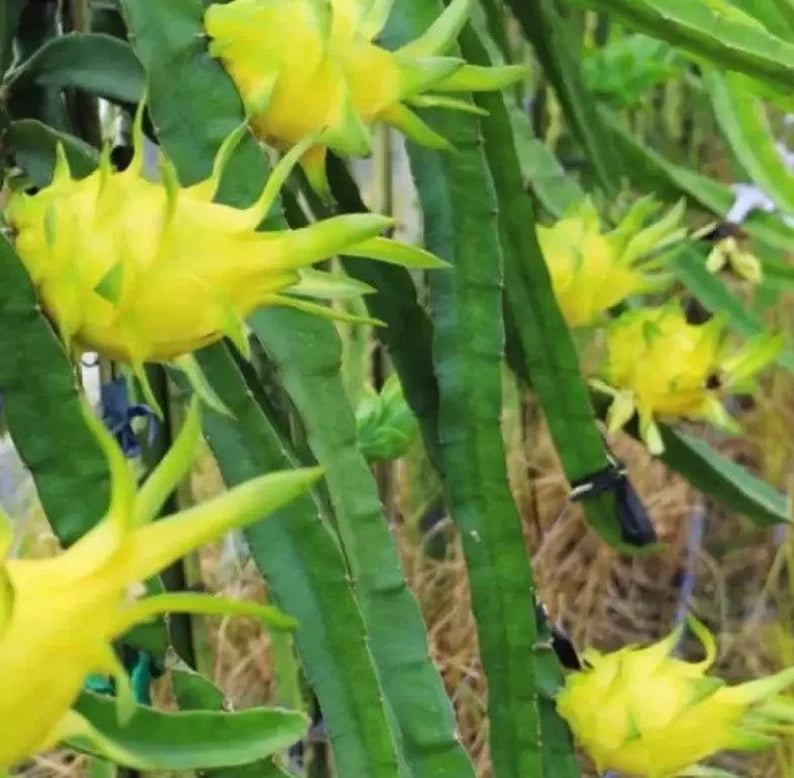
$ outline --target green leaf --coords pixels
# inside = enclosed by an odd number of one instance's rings
[[[716,118],[724,136],[741,165],[750,177],[773,201],[783,213],[794,214],[794,177],[782,162],[766,113],[765,105],[749,91],[747,81],[736,74],[723,74],[713,69],[707,69],[704,74],[704,82],[709,93]]]
[[[503,346],[501,257],[494,192],[483,151],[477,119],[428,111],[427,117],[435,130],[451,140],[458,153],[450,155],[408,144],[411,166],[424,216],[425,242],[430,250],[453,264],[455,272],[431,274],[429,278],[434,325],[433,355],[440,396],[438,423],[445,487],[452,515],[461,535],[469,576],[481,656],[487,678],[491,758],[497,778],[539,776],[543,775],[538,737],[539,726],[536,687],[530,652],[536,641],[534,613],[530,604],[534,585],[522,535],[520,519],[507,484],[504,449],[499,423],[502,399],[501,356]],[[417,36],[440,12],[436,0],[406,0],[395,6],[383,39],[393,48]]]
[[[226,704],[224,692],[208,679],[190,668],[180,661],[176,667],[171,668],[170,675],[174,691],[180,710],[209,710],[222,711]],[[202,775],[206,778],[243,778],[247,776],[254,778],[278,778],[289,775],[281,771],[274,763],[273,759],[263,759],[246,765],[208,770],[202,770]],[[275,634],[270,637],[275,638]]]
[[[175,697],[180,710],[223,710],[225,703],[225,696],[222,690],[208,679],[179,660],[175,667],[170,668],[170,676]]]
[[[763,321],[745,308],[741,301],[734,296],[720,279],[707,270],[704,257],[692,246],[687,246],[678,252],[671,258],[669,266],[676,276],[701,303],[709,311],[725,316],[727,325],[736,332],[747,339],[766,331]],[[777,359],[778,363],[794,373],[794,352],[788,349],[782,352]]]
[[[641,34],[634,34],[611,38],[604,46],[584,50],[583,71],[587,85],[594,94],[618,107],[640,107],[650,89],[676,77],[680,74],[684,60],[678,56],[673,48],[664,42]]]
[[[584,199],[585,193],[577,181],[567,175],[554,154],[542,141],[535,137],[529,115],[517,105],[508,99],[508,108],[513,129],[513,136],[524,188],[530,190],[541,206],[553,216],[559,218],[574,204]]]
[[[28,176],[36,187],[43,188],[51,182],[56,160],[56,148],[58,143],[62,144],[74,179],[80,179],[90,174],[98,165],[98,153],[93,147],[76,137],[65,133],[58,132],[38,121],[30,119],[23,119],[11,123],[6,138],[9,150],[13,155],[17,164]]]
[[[794,290],[794,264],[782,258],[765,256],[763,263],[764,277],[761,285],[774,290],[787,291]]]
[[[665,425],[660,425],[665,451],[661,458],[668,466],[683,475],[693,486],[721,503],[734,512],[745,515],[758,524],[766,525],[789,522],[789,514],[786,497],[771,486],[751,474],[739,465],[718,453],[703,440],[675,430]]]
[[[713,449],[709,444],[700,439],[679,431],[667,424],[658,424],[665,450],[660,458],[667,466],[681,474],[692,486],[724,505],[728,509],[744,515],[760,525],[769,525],[789,521],[789,516],[786,497],[771,486]],[[604,418],[611,399],[604,394],[593,392],[594,402],[600,417]],[[640,440],[635,419],[626,428],[631,435]]]
[[[618,19],[634,30],[665,40],[699,58],[704,58],[725,69],[739,71],[789,90],[794,86],[794,44],[775,36],[751,19],[744,19],[742,10],[730,15],[717,11],[701,0],[575,0],[576,4],[603,12]]]
[[[377,331],[382,341],[388,345],[408,397],[411,390],[419,402],[413,405],[414,411],[419,407],[423,415],[422,429],[426,447],[440,454],[437,423],[438,389],[433,370],[432,358],[431,325],[424,310],[416,302],[416,292],[410,278],[397,268],[386,268],[389,278],[362,275],[373,285],[378,284],[381,293],[367,298],[371,313],[386,321],[388,326]],[[554,765],[556,778],[578,778],[578,768],[572,755],[570,734],[565,724],[556,713],[553,696],[540,692],[539,700],[542,734],[541,743],[547,763]],[[356,188],[343,165],[332,157],[329,174],[335,196],[343,211],[365,210]],[[536,659],[539,676],[552,679],[546,684],[555,687],[560,677],[559,665],[552,650],[539,652]],[[553,156],[542,146],[543,159],[551,173],[548,178],[548,194],[549,198],[564,196],[562,189],[555,186],[555,178],[563,175],[560,170],[552,169]],[[383,266],[358,260],[348,260],[345,265],[350,273],[363,273]],[[570,179],[565,179],[574,201],[583,197]],[[527,178],[537,184],[538,178],[531,174]],[[440,471],[442,463],[436,458],[436,466]]]
[[[295,778],[295,773],[285,771],[280,767],[271,759],[268,760],[256,762],[238,767],[213,770],[211,774],[213,778]]]
[[[794,5],[788,0],[741,0],[741,10],[753,16],[761,22],[768,31],[781,38],[790,39],[794,33]]]
[[[570,31],[551,0],[509,0],[510,5],[526,36],[532,43],[538,57],[564,108],[566,116],[583,147],[605,191],[616,194],[620,187],[621,161],[596,110],[596,103],[585,85],[580,64],[574,55],[577,48]]]
[[[730,189],[723,184],[684,167],[670,162],[644,145],[634,137],[612,111],[602,108],[601,112],[611,128],[614,141],[620,146],[626,163],[625,171],[632,181],[645,191],[655,191],[658,195],[675,199],[682,194],[707,210],[721,217],[726,216],[734,201],[734,196]],[[794,232],[776,214],[752,213],[743,224],[741,228],[760,242],[772,248],[788,252],[794,242]]]
[[[284,707],[302,709],[306,707],[301,682],[301,668],[299,659],[296,653],[294,635],[287,632],[270,632],[270,644],[273,668],[273,674],[276,685],[278,704]]]
[[[28,275],[10,244],[0,236],[0,333],[13,333],[13,337],[0,337],[0,386],[8,428],[22,459],[32,474],[43,508],[59,540],[65,545],[70,545],[102,518],[108,506],[109,490],[107,463],[97,441],[83,422],[75,376],[67,355],[41,311]]]
[[[585,197],[584,192],[572,178],[567,175],[555,156],[542,141],[532,138],[520,142],[517,136],[516,141],[520,167],[524,178],[530,182],[533,193],[542,207],[555,217],[560,218],[570,206]]]
[[[5,88],[13,94],[24,89],[31,83],[59,88],[76,88],[106,99],[131,104],[137,104],[144,93],[145,79],[142,67],[129,44],[114,37],[99,33],[70,33],[50,40],[25,61],[6,75]]]
[[[94,757],[89,760],[88,773],[89,778],[116,778],[118,774],[118,767],[111,762],[101,758]]]
[[[138,705],[130,722],[122,726],[117,719],[115,700],[83,691],[74,708],[114,746],[134,755],[135,761],[127,766],[150,770],[186,770],[245,765],[288,748],[304,737],[309,721],[302,713],[273,708],[255,708],[231,713],[202,710],[169,713]],[[66,741],[69,747],[97,756],[104,756],[103,751],[84,737],[76,737]]]
[[[787,31],[790,37],[794,32],[794,2],[791,0],[769,0],[769,3],[775,6],[781,19],[785,20]],[[768,24],[767,27],[777,33],[777,30]],[[782,33],[780,33],[782,38],[783,37]]]

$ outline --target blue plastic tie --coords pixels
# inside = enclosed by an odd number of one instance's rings
[[[148,443],[150,447],[156,439],[159,429],[159,420],[156,414],[148,405],[142,404],[130,405],[128,385],[123,376],[112,381],[102,384],[100,388],[100,398],[102,410],[102,420],[114,436],[125,455],[130,459],[141,455],[141,448],[131,422],[136,418],[145,418],[148,423]]]

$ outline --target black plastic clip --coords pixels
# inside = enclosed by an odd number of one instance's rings
[[[570,496],[571,501],[575,502],[602,494],[607,491],[614,491],[616,497],[617,513],[621,531],[621,537],[624,542],[640,548],[657,543],[658,538],[649,516],[635,489],[628,478],[625,464],[617,460],[605,444],[605,450],[610,464],[602,470],[572,482]]]

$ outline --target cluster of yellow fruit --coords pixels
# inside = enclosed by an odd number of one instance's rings
[[[444,55],[469,17],[470,0],[454,0],[422,37],[392,53],[372,42],[391,9],[391,1],[236,0],[210,6],[204,18],[212,55],[220,58],[239,88],[249,119],[221,145],[210,177],[188,188],[181,185],[171,161],[161,158],[159,181],[148,180],[144,171],[143,103],[134,122],[134,157],[124,172],[114,171],[106,148],[95,173],[78,180],[72,176],[63,148],[59,146],[52,183],[33,194],[14,192],[4,212],[19,256],[28,271],[43,306],[72,354],[89,350],[132,367],[155,408],[143,369],[144,362],[173,363],[191,373],[190,352],[228,336],[244,356],[249,354],[245,318],[260,306],[281,304],[332,318],[335,310],[304,299],[333,297],[339,279],[309,267],[338,253],[419,268],[444,268],[446,264],[427,251],[380,237],[393,220],[372,213],[335,216],[298,230],[258,231],[294,166],[300,162],[320,196],[331,198],[324,171],[327,148],[346,154],[368,154],[372,121],[389,122],[419,143],[442,149],[449,146],[407,106],[436,107],[478,112],[471,103],[447,93],[499,88],[523,77],[523,67],[481,68]],[[137,623],[167,611],[248,614],[285,625],[291,620],[267,606],[184,593],[139,598],[136,586],[197,546],[260,518],[309,488],[322,473],[316,469],[276,473],[246,482],[219,498],[153,523],[151,519],[188,468],[199,433],[199,408],[195,400],[181,436],[138,494],[121,451],[88,409],[84,415],[109,460],[113,493],[106,517],[68,551],[48,560],[4,559],[11,545],[11,524],[0,515],[0,773],[34,753],[75,737],[119,763],[145,768],[140,759],[109,741],[71,707],[87,675],[97,672],[112,676],[116,684],[119,716],[123,722],[132,712],[131,684],[110,643]],[[227,162],[248,129],[284,154],[251,207],[240,209],[213,202]]]
[[[240,91],[249,120],[220,147],[210,178],[183,188],[170,161],[162,159],[160,181],[148,181],[143,172],[142,108],[136,117],[133,162],[122,172],[114,171],[105,152],[95,173],[80,180],[73,178],[61,147],[51,184],[35,194],[15,193],[5,211],[18,250],[44,306],[72,353],[90,350],[131,366],[145,385],[144,362],[184,363],[192,351],[227,336],[247,355],[246,316],[263,305],[287,305],[330,317],[334,310],[304,300],[308,289],[334,291],[335,278],[307,269],[337,252],[427,269],[445,265],[430,253],[379,237],[391,220],[372,214],[337,216],[300,230],[258,231],[294,165],[301,164],[318,195],[331,198],[324,168],[327,150],[356,155],[369,153],[372,121],[391,123],[418,143],[442,149],[449,145],[410,109],[430,106],[477,112],[472,103],[449,94],[500,88],[522,77],[523,67],[480,68],[446,55],[467,19],[471,0],[454,0],[422,37],[393,52],[373,42],[390,12],[392,0],[237,0],[209,6],[205,21],[211,53],[223,63]],[[248,482],[216,499],[153,523],[152,519],[190,463],[201,426],[195,400],[179,439],[137,494],[125,458],[101,424],[86,410],[86,420],[104,449],[112,476],[111,501],[105,518],[68,551],[48,560],[6,559],[11,537],[9,523],[0,515],[0,731],[0,771],[65,739],[76,736],[122,764],[141,764],[105,738],[71,707],[88,673],[102,672],[115,679],[120,719],[132,713],[130,683],[110,643],[137,623],[167,611],[249,614],[284,623],[288,618],[265,606],[180,592],[140,598],[134,586],[205,541],[256,520],[311,487],[321,473],[316,469],[271,474]],[[707,664],[691,665],[669,658],[670,640],[644,651],[629,648],[608,656],[587,653],[590,668],[571,676],[559,699],[559,709],[598,764],[653,778],[671,776],[719,748],[755,745],[785,720],[783,702],[759,703],[790,683],[792,672],[732,689],[702,677]],[[644,437],[654,451],[660,448],[653,421],[655,414],[702,416],[725,423],[709,382],[735,386],[772,357],[772,340],[729,357],[721,349],[719,325],[693,328],[670,308],[627,313],[610,327],[607,381],[616,398],[609,423],[618,428],[638,408]],[[657,287],[659,259],[645,259],[679,231],[680,209],[646,230],[637,229],[653,210],[646,201],[611,235],[601,235],[596,214],[589,206],[539,234],[557,294],[570,325],[588,325],[628,295]],[[213,202],[227,160],[248,128],[284,154],[254,205],[242,210]]]
[[[472,103],[437,93],[499,88],[522,77],[523,67],[477,68],[456,57],[440,56],[453,45],[468,16],[471,0],[454,0],[423,36],[393,53],[371,42],[388,17],[391,2],[236,0],[208,7],[205,20],[211,53],[220,58],[238,85],[249,119],[222,144],[209,179],[183,188],[169,159],[160,160],[161,182],[148,181],[143,174],[142,110],[135,121],[133,162],[122,172],[113,171],[107,151],[93,175],[75,181],[61,147],[52,183],[35,194],[15,193],[5,213],[18,251],[64,341],[76,351],[91,350],[131,366],[147,389],[143,362],[172,362],[187,368],[190,352],[227,336],[247,355],[246,316],[263,305],[290,306],[332,318],[335,309],[309,302],[305,295],[334,297],[334,277],[326,274],[321,285],[309,266],[339,253],[420,268],[441,268],[445,264],[427,251],[379,237],[393,222],[374,213],[336,216],[299,230],[257,232],[294,165],[301,163],[320,194],[329,195],[325,172],[326,149],[358,155],[370,152],[370,124],[377,119],[397,126],[419,143],[442,148],[448,144],[404,104],[473,110]],[[229,157],[250,126],[258,137],[286,153],[271,174],[258,200],[245,210],[212,202]]]
[[[593,386],[613,397],[608,416],[609,432],[618,431],[637,413],[641,437],[653,455],[665,450],[656,420],[667,419],[706,420],[731,432],[739,429],[725,409],[719,396],[726,391],[746,389],[751,378],[776,358],[784,345],[783,333],[759,335],[740,348],[733,348],[726,337],[724,320],[718,316],[703,325],[690,324],[675,301],[662,306],[630,309],[609,320],[605,312],[637,294],[663,290],[673,280],[664,269],[676,244],[687,233],[682,226],[683,204],[676,205],[667,215],[648,226],[642,226],[660,207],[650,196],[637,201],[611,233],[602,233],[599,215],[589,200],[583,201],[551,227],[538,227],[539,241],[563,315],[570,327],[587,327],[605,323],[607,356],[600,377],[592,381]],[[752,258],[732,244],[720,244],[710,255],[706,266],[715,271],[727,263],[756,268],[751,277],[759,275]]]
[[[610,433],[619,430],[637,413],[641,437],[653,455],[664,451],[657,419],[704,419],[726,430],[739,430],[721,402],[720,392],[747,388],[747,381],[777,357],[783,345],[783,334],[761,334],[740,348],[732,347],[725,336],[725,321],[718,315],[702,325],[689,324],[677,300],[657,307],[628,308],[611,320],[606,313],[633,295],[663,290],[672,279],[664,271],[673,248],[686,234],[681,225],[684,207],[680,204],[656,222],[643,226],[660,208],[651,197],[638,200],[612,232],[603,234],[598,213],[589,200],[583,201],[550,228],[538,227],[538,237],[560,308],[570,328],[605,325],[606,356],[600,378],[591,380],[594,387],[612,396],[607,420]],[[760,680],[731,687],[706,673],[717,655],[714,640],[705,627],[690,616],[689,624],[706,649],[706,660],[692,664],[670,656],[681,637],[681,627],[665,639],[644,649],[632,646],[604,655],[590,648],[582,654],[585,669],[569,674],[557,699],[557,708],[598,768],[644,778],[673,778],[680,776],[724,778],[732,774],[698,764],[723,749],[755,750],[775,745],[777,735],[794,731],[794,701],[779,694],[794,684],[794,667]],[[730,240],[716,246],[705,264],[714,273],[727,264],[748,280],[759,280],[758,262]]]

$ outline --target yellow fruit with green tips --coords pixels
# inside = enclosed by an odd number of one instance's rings
[[[646,226],[645,221],[659,210],[661,204],[651,197],[645,197],[635,202],[615,229],[609,232],[602,231],[600,217],[589,198],[579,202],[554,224],[537,228],[538,239],[548,268],[556,298],[569,327],[585,327],[600,323],[607,311],[630,296],[659,290],[672,279],[661,271],[670,255],[664,251],[687,233],[681,225],[684,209],[682,201],[660,219]]]
[[[436,107],[482,113],[471,102],[452,96],[456,93],[499,89],[524,77],[526,70],[519,65],[488,68],[470,65],[457,56],[446,56],[468,18],[472,0],[454,0],[421,37],[392,52],[375,42],[392,9],[393,0],[237,0],[208,7],[204,24],[210,40],[210,54],[220,59],[236,84],[257,136],[285,151],[310,135],[318,134],[318,141],[303,155],[302,164],[314,188],[327,199],[330,195],[325,174],[327,148],[344,155],[366,156],[371,150],[371,123],[383,122],[399,129],[415,142],[435,148],[450,148],[450,144],[427,125],[411,108]]]
[[[704,420],[730,431],[738,431],[738,425],[723,407],[721,396],[725,391],[741,389],[754,375],[774,361],[784,345],[783,333],[767,333],[757,336],[742,347],[734,347],[726,337],[724,321],[717,317],[701,325],[689,324],[676,301],[659,308],[646,308],[627,311],[609,324],[606,337],[607,355],[602,372],[603,380],[595,379],[593,384],[614,397],[607,416],[610,431],[619,430],[637,411],[641,436],[652,453],[659,454],[664,448],[656,421],[681,419]]]
[[[647,647],[629,646],[614,652],[604,654],[592,649],[583,652],[584,670],[568,674],[564,687],[557,695],[557,710],[570,726],[577,740],[596,764],[598,771],[615,770],[626,778],[671,778],[687,776],[730,775],[724,772],[712,773],[698,763],[723,750],[758,750],[774,746],[780,733],[789,730],[794,722],[794,701],[779,694],[794,684],[794,667],[769,677],[733,686],[706,674],[716,657],[716,647],[712,634],[691,616],[688,622],[706,650],[704,661],[692,663],[671,656],[681,637],[682,628],[677,628],[666,638]]]
[[[271,606],[189,592],[172,592],[140,597],[141,583],[189,552],[231,530],[256,522],[307,490],[321,475],[319,468],[279,472],[255,478],[214,499],[153,522],[159,509],[191,465],[200,434],[199,406],[195,399],[179,436],[170,451],[136,494],[133,475],[120,449],[102,424],[86,407],[83,415],[110,462],[111,498],[105,517],[75,544],[55,557],[40,559],[7,559],[12,537],[10,522],[0,510],[0,701],[0,772],[69,738],[78,738],[118,764],[147,769],[146,754],[133,754],[106,738],[72,707],[89,673],[109,674],[115,682],[119,721],[125,724],[135,712],[134,694],[127,674],[111,643],[137,624],[167,612],[255,616],[279,628],[294,628],[294,621]]]
[[[245,355],[248,344],[244,319],[257,308],[269,305],[290,306],[333,318],[334,309],[305,300],[307,293],[333,297],[335,286],[333,275],[314,270],[304,279],[303,273],[313,264],[340,253],[422,268],[445,267],[445,263],[426,251],[378,236],[393,224],[390,218],[368,213],[336,216],[297,230],[256,231],[276,201],[280,187],[311,140],[298,145],[272,171],[258,200],[242,210],[213,201],[227,160],[248,129],[243,125],[227,139],[219,150],[211,177],[190,187],[182,187],[169,160],[161,160],[162,181],[147,180],[143,174],[142,110],[135,124],[135,153],[131,164],[122,173],[112,169],[107,151],[95,172],[80,180],[73,178],[61,146],[52,182],[34,194],[14,193],[5,212],[19,256],[27,269],[45,309],[74,352],[90,351],[131,366],[144,381],[143,362],[173,362],[227,335]]]

